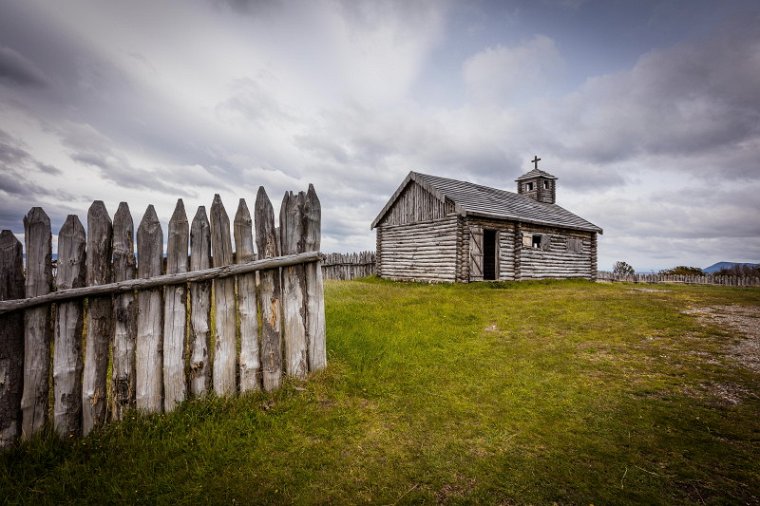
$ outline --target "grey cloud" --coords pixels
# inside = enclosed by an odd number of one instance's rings
[[[43,72],[30,60],[26,58],[18,52],[8,47],[0,47],[0,80],[13,85],[25,87],[42,87],[46,85],[48,81]]]
[[[760,61],[757,57],[757,48],[760,44],[760,11],[756,10],[740,18],[733,18],[720,30],[701,41],[652,52],[640,58],[633,70],[592,79],[577,93],[550,106],[551,110],[545,117],[543,127],[546,132],[557,132],[558,151],[568,156],[600,163],[609,163],[636,157],[644,153],[693,157],[718,149],[751,145],[760,139]],[[744,172],[735,166],[725,168],[725,174],[736,177]],[[750,148],[756,160],[760,151]]]
[[[10,195],[29,197],[36,195],[53,195],[61,197],[71,197],[57,189],[48,189],[34,182],[33,178],[34,172],[39,171],[51,174],[61,173],[58,169],[38,161],[26,150],[22,142],[0,129],[0,191]]]
[[[179,195],[190,196],[196,196],[181,185],[165,182],[158,171],[152,171],[136,167],[130,163],[127,157],[117,153],[111,148],[112,141],[93,128],[89,125],[79,125],[69,124],[62,133],[62,143],[70,149],[69,157],[75,162],[98,169],[102,177],[113,182],[128,188],[164,191]]]

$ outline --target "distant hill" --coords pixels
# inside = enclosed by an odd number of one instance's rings
[[[756,267],[760,266],[760,264],[728,262],[723,261],[714,264],[702,270],[706,273],[709,274],[715,273],[723,269],[729,269],[735,266],[745,266]]]

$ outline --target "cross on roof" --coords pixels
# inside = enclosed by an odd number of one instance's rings
[[[538,167],[538,162],[542,159],[534,155],[534,159],[530,161],[534,164],[534,167],[537,171]]]

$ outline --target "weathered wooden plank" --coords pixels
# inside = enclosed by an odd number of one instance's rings
[[[97,426],[102,425],[106,419],[106,396],[109,347],[112,331],[112,301],[110,297],[96,297],[89,300],[87,319],[87,336],[86,340],[82,390],[82,431],[85,436]],[[87,284],[91,286],[110,283],[112,273],[111,269],[113,233],[111,219],[102,201],[94,201],[88,210],[87,249]]]
[[[208,280],[190,283],[191,302],[190,373],[190,387],[192,395],[199,396],[206,394],[209,390],[211,383],[211,374],[209,350],[210,336],[211,284]],[[211,261],[211,243],[210,226],[204,206],[199,206],[191,226],[191,250],[190,267],[191,271],[201,271],[209,268]]]
[[[24,328],[23,313],[0,315],[0,382],[3,386],[0,390],[0,449],[13,445],[20,435],[21,419],[21,402],[23,382],[24,348]],[[23,246],[10,230],[1,230],[0,235],[0,300],[23,298],[24,294]]]
[[[57,309],[54,337],[53,383],[54,387],[54,428],[61,437],[77,436],[82,432],[82,373],[83,367],[82,354],[83,306],[82,301],[73,301],[60,304]],[[69,215],[58,233],[58,264],[56,281],[58,289],[65,289],[84,286],[86,282],[86,236],[84,227],[76,215]]]
[[[50,305],[26,310],[24,317],[24,375],[21,405],[22,415],[22,439],[29,439],[44,427],[48,413],[51,332]],[[41,207],[33,207],[24,219],[26,250],[26,268],[25,297],[44,295],[52,290],[52,237],[49,217]]]
[[[218,395],[228,395],[236,392],[236,352],[234,279],[218,279],[213,281],[216,331],[213,366],[212,370],[213,380],[213,388]],[[233,257],[230,230],[230,223],[219,194],[215,194],[210,212],[212,259],[214,267],[218,267],[230,265]]]
[[[259,340],[256,293],[256,277],[255,273],[241,275],[237,278],[238,288],[238,311],[240,323],[240,339],[241,343],[240,358],[240,392],[260,390],[261,386],[261,369],[259,351]],[[237,263],[243,263],[255,259],[255,255],[252,236],[253,224],[250,213],[245,200],[241,198],[236,213],[234,221],[234,235],[236,247],[236,253],[235,258]]]
[[[284,348],[284,369],[286,374],[301,379],[305,378],[308,373],[308,363],[306,335],[305,309],[305,274],[303,266],[291,266],[282,269],[283,344]],[[297,195],[286,191],[280,209],[280,242],[283,254],[295,254],[303,251],[304,245],[304,235],[302,215],[305,196],[302,191]]]
[[[103,295],[112,295],[135,291],[141,291],[168,285],[205,281],[220,278],[226,278],[248,273],[312,262],[317,262],[321,260],[321,252],[306,252],[298,254],[252,261],[242,264],[221,267],[170,275],[162,275],[144,279],[138,278],[104,285],[59,291],[27,299],[17,299],[6,301],[0,301],[0,314],[26,309],[49,303],[75,299],[88,296]]]
[[[186,322],[186,285],[175,285],[164,288],[163,368],[164,392],[164,412],[172,411],[177,405],[185,400],[187,395],[184,357]],[[168,226],[167,257],[167,274],[183,273],[188,271],[188,251],[189,231],[187,217],[182,199],[178,199],[175,209]]]
[[[112,417],[116,420],[122,420],[125,410],[135,408],[135,348],[137,328],[137,306],[134,293],[128,292],[117,296],[114,303],[114,316],[112,390]],[[134,224],[127,202],[121,202],[114,216],[113,225],[113,277],[116,282],[134,279],[136,271],[136,262],[134,250]]]
[[[162,320],[163,310],[161,289],[152,289],[138,292],[138,320],[136,342],[136,408],[148,412],[160,412],[163,406],[162,389]],[[162,271],[163,232],[153,205],[148,205],[137,231],[138,277],[147,278],[160,275]]]
[[[279,272],[273,269],[259,272],[259,299],[262,320],[261,339],[262,379],[264,391],[271,391],[280,387],[282,379],[281,309],[281,289]],[[255,205],[256,245],[259,257],[264,259],[279,256],[278,240],[275,231],[273,208],[263,186],[258,189]]]
[[[324,297],[324,289],[322,275],[322,269],[320,264],[306,264],[305,268],[306,282],[306,318],[308,346],[309,366],[309,371],[319,371],[327,366],[326,346],[326,331]],[[305,199],[303,208],[304,220],[305,251],[319,251],[321,243],[321,205],[313,185],[310,184]],[[363,271],[358,275],[363,276],[369,275],[369,271]],[[374,258],[372,258],[372,266],[374,271]]]

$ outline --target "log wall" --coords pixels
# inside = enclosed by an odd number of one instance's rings
[[[0,449],[29,438],[50,425],[63,437],[83,435],[112,419],[120,419],[128,409],[156,412],[171,411],[184,400],[213,390],[219,395],[279,387],[283,374],[299,378],[326,366],[324,307],[319,247],[321,223],[319,199],[311,186],[308,193],[286,194],[279,227],[275,227],[272,206],[263,188],[257,194],[255,228],[244,200],[239,203],[235,221],[236,253],[232,249],[229,219],[218,194],[213,201],[210,224],[203,207],[198,209],[190,229],[182,200],[178,202],[168,228],[168,258],[163,262],[163,232],[153,205],[147,207],[134,240],[133,222],[127,203],[121,203],[112,223],[103,201],[94,202],[88,213],[87,234],[78,218],[70,214],[59,233],[59,259],[55,282],[52,277],[50,220],[42,208],[34,207],[25,218],[26,268],[22,264],[22,246],[9,229],[1,231],[0,240]],[[252,244],[254,231],[259,251],[257,256]],[[52,376],[53,396],[47,395]],[[210,304],[212,282],[215,304]],[[280,257],[280,243],[287,254]]]
[[[378,225],[378,234],[382,238],[381,251],[377,265],[377,272],[379,276],[387,279],[438,282],[452,282],[456,280],[457,270],[457,249],[459,244],[457,227],[458,221],[456,214],[443,219],[396,226]]]
[[[596,233],[545,227],[523,224],[520,231],[520,235],[515,235],[516,256],[520,257],[519,274],[515,279],[572,278],[580,278],[593,279],[596,273],[595,264],[596,260],[595,249]],[[532,247],[532,239],[534,235],[541,235],[541,247]]]

